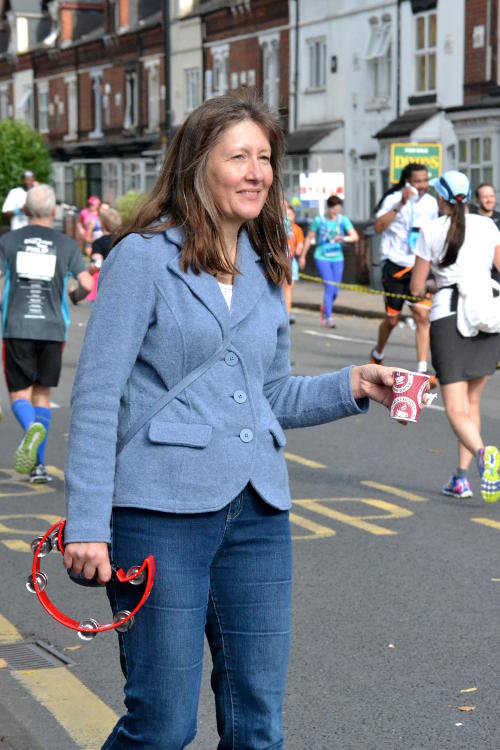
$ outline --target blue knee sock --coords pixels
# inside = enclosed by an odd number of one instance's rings
[[[36,421],[44,425],[46,431],[45,438],[39,446],[37,450],[37,464],[45,464],[45,449],[50,426],[51,416],[51,410],[40,406],[36,406],[35,411]]]
[[[36,420],[35,409],[31,403],[31,402],[25,399],[16,399],[11,405],[12,410],[16,418],[21,425],[24,432]]]

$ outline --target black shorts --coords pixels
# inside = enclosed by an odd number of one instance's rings
[[[9,392],[24,390],[35,384],[45,387],[54,387],[58,385],[61,370],[64,342],[9,338],[5,338],[3,342],[3,359],[6,382]]]
[[[391,295],[404,295],[406,298],[411,296],[410,286],[412,271],[411,267],[405,268],[398,265],[387,259],[383,264],[382,275],[382,284],[385,292],[389,292],[391,294],[384,297],[385,308],[388,315],[396,315],[400,314],[405,302],[410,306],[416,304],[423,305],[430,308],[432,302],[430,298],[423,299],[418,301],[406,300],[402,297]]]

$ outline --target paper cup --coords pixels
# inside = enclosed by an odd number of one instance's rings
[[[395,419],[413,422],[417,422],[421,411],[424,407],[423,395],[429,390],[429,376],[424,374],[403,370],[394,370],[393,396],[390,411],[390,416]]]

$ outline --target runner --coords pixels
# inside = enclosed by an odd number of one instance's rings
[[[342,200],[336,195],[332,195],[326,201],[326,217],[317,216],[312,223],[304,243],[304,247],[299,260],[299,268],[304,270],[306,263],[306,257],[312,241],[316,238],[316,248],[314,254],[314,258],[317,270],[324,283],[324,295],[321,313],[321,323],[330,328],[336,328],[332,315],[332,308],[339,291],[338,285],[342,280],[344,266],[343,243],[356,243],[359,237],[349,218],[341,214]]]
[[[69,322],[65,293],[67,279],[71,275],[76,276],[80,284],[90,292],[92,281],[76,243],[65,235],[51,228],[55,215],[55,193],[49,185],[39,185],[28,191],[25,209],[29,219],[29,226],[5,234],[0,241],[0,274],[5,276],[2,304],[3,314],[3,362],[12,411],[24,430],[24,436],[16,451],[14,468],[20,473],[29,474],[31,483],[44,483],[52,480],[45,467],[45,448],[51,418],[50,399],[51,387],[57,386],[60,375],[62,352]]]
[[[28,218],[24,211],[24,208],[26,200],[27,192],[35,183],[35,176],[32,171],[26,170],[23,174],[23,186],[19,186],[11,189],[8,194],[2,206],[2,212],[5,218],[10,220],[10,226],[11,230],[16,230],[28,224]]]
[[[410,296],[410,283],[411,273],[415,260],[414,248],[422,225],[438,216],[437,200],[428,194],[429,179],[426,167],[421,164],[410,163],[403,169],[399,183],[386,192],[376,208],[376,219],[373,227],[377,233],[382,233],[381,250],[385,260],[382,271],[382,282],[385,291],[390,294]],[[415,303],[408,301],[416,326],[417,372],[426,373],[428,369],[427,361],[429,349],[429,313],[431,302],[428,298]],[[400,320],[402,310],[405,300],[396,296],[385,296],[386,317],[379,326],[377,345],[371,352],[370,361],[376,364],[383,364],[384,350],[391,333]],[[436,377],[431,375],[431,386],[436,387]]]
[[[448,420],[458,439],[458,467],[443,490],[444,494],[462,498],[472,497],[472,492],[467,477],[467,470],[472,458],[476,457],[481,483],[481,493],[485,501],[496,502],[500,497],[500,453],[494,445],[485,446],[480,433],[480,398],[489,375],[493,374],[500,355],[500,334],[479,332],[474,336],[463,336],[457,329],[457,284],[473,279],[475,288],[487,292],[491,286],[490,272],[493,264],[500,270],[500,232],[489,219],[468,214],[466,205],[470,196],[469,180],[464,173],[449,171],[431,183],[436,190],[441,216],[423,227],[415,251],[417,256],[412,276],[411,289],[414,294],[421,295],[425,289],[429,271],[433,271],[437,291],[434,295],[431,313],[431,348],[433,365],[437,373]]]
[[[303,251],[304,239],[303,231],[299,225],[295,223],[295,213],[292,207],[285,201],[286,214],[287,218],[286,226],[288,238],[288,248],[292,271],[292,279],[290,283],[285,281],[284,286],[284,292],[285,300],[289,316],[289,323],[293,325],[296,321],[295,315],[291,314],[293,288],[296,280],[298,280],[298,259]]]

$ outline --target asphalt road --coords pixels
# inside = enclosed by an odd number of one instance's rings
[[[321,427],[287,432],[287,454],[293,498],[292,521],[294,548],[293,638],[284,718],[287,750],[494,750],[500,749],[498,637],[500,582],[500,506],[483,504],[474,470],[470,471],[475,498],[460,503],[439,493],[456,462],[456,445],[438,398],[436,407],[424,411],[417,425],[402,426],[391,420],[384,408],[373,405],[368,414]],[[64,514],[63,473],[69,415],[70,390],[88,311],[82,306],[74,312],[61,385],[53,394],[55,407],[46,462],[59,470],[51,486],[33,490],[10,469],[20,431],[6,406],[5,386],[0,385],[0,396],[6,413],[0,434],[0,746],[17,750],[97,750],[121,710],[122,686],[115,635],[107,633],[86,644],[52,621],[23,586],[31,566],[30,539]],[[316,315],[302,310],[292,331],[294,373],[314,374],[366,361],[379,321],[339,316],[337,330],[319,329]],[[67,582],[54,552],[43,563],[56,604],[75,618],[91,616],[106,622],[108,615],[104,592],[83,590]],[[191,746],[194,750],[215,750],[217,744],[207,658],[200,703],[198,736]],[[500,376],[498,372],[488,384],[482,401],[483,432],[487,442],[500,442]],[[395,331],[388,348],[388,363],[414,368],[414,333],[406,326]],[[57,651],[33,651],[29,644],[41,640]],[[12,669],[12,644],[19,647],[18,661]]]

